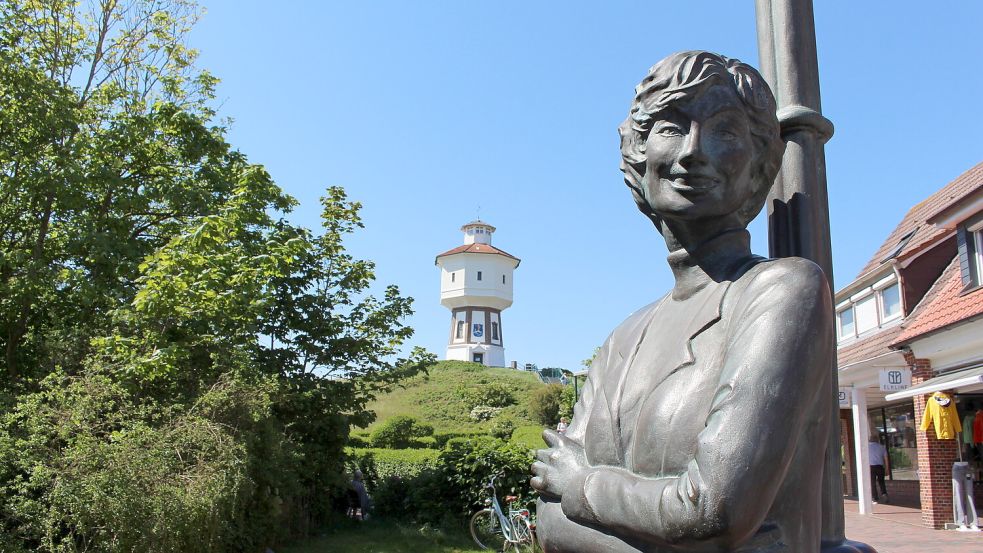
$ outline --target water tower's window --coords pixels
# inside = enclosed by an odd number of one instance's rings
[[[492,322],[491,324],[492,336],[491,336],[493,340],[498,340],[499,338],[498,322]]]
[[[464,337],[464,333],[466,326],[466,321],[459,320],[457,322],[456,335],[456,339],[461,339]]]
[[[505,284],[506,282],[506,276],[504,275],[502,275],[502,283]]]
[[[483,272],[479,271],[477,273],[477,280],[480,281],[482,280],[482,273]]]
[[[454,282],[455,282],[456,273],[452,272],[451,275],[451,281]]]

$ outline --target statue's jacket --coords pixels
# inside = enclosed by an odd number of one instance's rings
[[[712,282],[681,302],[669,295],[633,314],[612,333],[595,358],[566,436],[584,448],[589,468],[577,472],[559,502],[540,500],[540,536],[546,552],[717,551],[812,553],[820,550],[821,488],[831,391],[830,384],[833,324],[829,286],[819,267],[798,257],[770,260],[751,259],[726,280]]]

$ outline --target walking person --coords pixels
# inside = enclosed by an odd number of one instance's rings
[[[885,480],[886,471],[889,466],[889,457],[886,448],[879,441],[877,435],[871,435],[868,447],[868,455],[870,467],[871,489],[873,501],[879,503],[888,503],[888,495]],[[883,497],[881,500],[878,492],[878,483]]]

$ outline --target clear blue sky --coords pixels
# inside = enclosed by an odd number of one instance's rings
[[[631,312],[661,296],[671,285],[663,239],[636,210],[619,172],[617,126],[626,114],[635,86],[651,65],[674,50],[708,49],[758,65],[752,0],[612,2],[448,1],[388,2],[278,2],[204,0],[207,13],[190,38],[202,53],[199,64],[223,80],[218,90],[222,114],[234,118],[229,139],[303,204],[292,219],[316,227],[319,197],[326,186],[341,185],[364,206],[365,229],[348,241],[352,254],[376,261],[379,284],[394,283],[415,299],[414,342],[442,356],[449,325],[449,312],[439,305],[436,254],[461,244],[460,226],[478,215],[498,228],[493,244],[523,259],[515,275],[515,304],[502,315],[507,359],[573,369]],[[916,1],[872,2],[817,0],[816,19],[824,113],[836,124],[836,134],[826,148],[836,284],[848,284],[907,209],[983,159],[983,2],[950,2],[932,10]],[[752,226],[757,253],[767,254],[764,220],[761,216]]]

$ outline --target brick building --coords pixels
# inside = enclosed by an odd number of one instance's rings
[[[870,435],[885,446],[889,454],[888,487],[889,502],[921,507],[923,523],[937,529],[953,521],[951,471],[955,461],[968,462],[976,475],[977,506],[983,498],[983,487],[979,484],[983,471],[983,444],[976,445],[971,432],[953,439],[938,439],[934,427],[921,431],[922,418],[931,393],[944,391],[954,398],[960,421],[972,422],[977,410],[983,411],[983,162],[910,209],[853,282],[836,292],[836,317],[844,463],[844,491],[859,498],[862,512],[871,506],[867,445]]]

